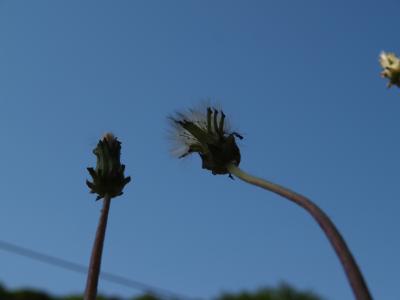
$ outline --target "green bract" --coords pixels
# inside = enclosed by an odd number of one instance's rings
[[[240,151],[236,143],[235,137],[242,139],[243,137],[238,133],[229,131],[226,126],[225,114],[221,111],[207,107],[206,112],[198,112],[193,110],[188,114],[177,113],[177,117],[171,117],[176,131],[176,138],[183,146],[183,153],[178,157],[184,157],[192,153],[197,152],[202,160],[202,168],[212,171],[213,174],[229,174],[227,168],[228,164],[232,163],[239,166],[241,158]]]
[[[86,183],[91,190],[90,192],[98,195],[96,200],[103,198],[106,194],[112,198],[123,194],[123,189],[126,184],[130,182],[131,178],[124,176],[125,165],[121,164],[120,160],[121,144],[112,134],[108,133],[99,141],[96,147],[93,151],[97,158],[96,169],[91,168],[87,168],[93,180],[93,183],[87,180]]]

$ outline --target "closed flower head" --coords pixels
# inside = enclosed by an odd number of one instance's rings
[[[212,171],[213,174],[229,174],[227,167],[230,163],[239,165],[241,157],[235,138],[243,139],[241,135],[228,129],[226,117],[222,110],[218,110],[208,106],[204,111],[191,110],[187,113],[178,113],[174,116],[170,118],[174,129],[173,135],[179,145],[177,153],[180,158],[184,157],[192,153],[197,152],[202,160],[202,168]]]
[[[380,55],[380,63],[383,69],[382,73],[381,71],[381,76],[389,79],[388,87],[391,87],[392,85],[396,85],[400,87],[400,59],[393,53],[388,53],[382,52]]]
[[[106,194],[112,198],[121,195],[124,187],[132,178],[124,176],[125,165],[121,164],[120,160],[121,146],[121,142],[111,133],[106,133],[98,143],[96,147],[93,151],[97,158],[96,168],[87,168],[94,181],[92,182],[86,181],[86,182],[92,193],[97,193],[97,200],[103,198]]]

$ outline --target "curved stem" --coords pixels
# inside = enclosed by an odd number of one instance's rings
[[[302,207],[314,218],[325,233],[328,239],[335,250],[341,262],[356,299],[359,300],[373,300],[360,270],[354,258],[339,231],[330,219],[320,208],[307,198],[286,188],[259,178],[249,175],[233,164],[230,164],[227,168],[229,172],[244,181],[270,191],[284,197]]]
[[[100,272],[103,247],[104,242],[109,210],[110,206],[111,198],[106,194],[103,201],[103,206],[93,246],[90,262],[87,279],[84,300],[96,300],[98,281]]]

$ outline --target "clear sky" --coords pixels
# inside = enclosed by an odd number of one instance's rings
[[[285,281],[300,289],[309,288],[331,300],[353,299],[352,293],[337,258],[320,229],[306,212],[278,196],[223,176],[214,176],[200,168],[201,163],[196,155],[180,162],[169,154],[167,115],[194,106],[206,98],[222,106],[236,129],[246,137],[240,143],[243,169],[291,188],[310,197],[329,214],[342,232],[354,254],[376,299],[395,300],[399,297],[400,260],[399,219],[400,145],[400,89],[386,89],[386,81],[379,77],[378,54],[383,50],[400,53],[399,1],[0,1],[0,184],[2,193],[0,203],[0,239],[87,265],[101,206],[86,188],[87,167],[96,164],[92,151],[103,132],[113,131],[123,141],[122,158],[132,179],[123,196],[112,201],[103,259],[103,270],[186,294],[210,299],[223,291],[251,290]],[[12,288],[29,286],[60,294],[84,291],[84,276],[0,251],[0,282]],[[100,292],[128,296],[139,292],[101,281]]]

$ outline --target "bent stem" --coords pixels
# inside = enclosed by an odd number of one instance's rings
[[[305,197],[286,188],[259,178],[249,175],[233,164],[228,164],[227,169],[229,172],[247,183],[252,184],[282,196],[302,207],[314,218],[325,233],[339,258],[349,281],[356,299],[359,300],[372,300],[372,298],[362,274],[354,258],[339,231],[327,215],[316,205],[312,201]]]
[[[111,197],[105,194],[103,201],[103,206],[93,246],[90,262],[87,279],[84,300],[96,300],[98,282],[100,271],[101,265],[101,261],[106,230],[109,210],[110,207]]]

